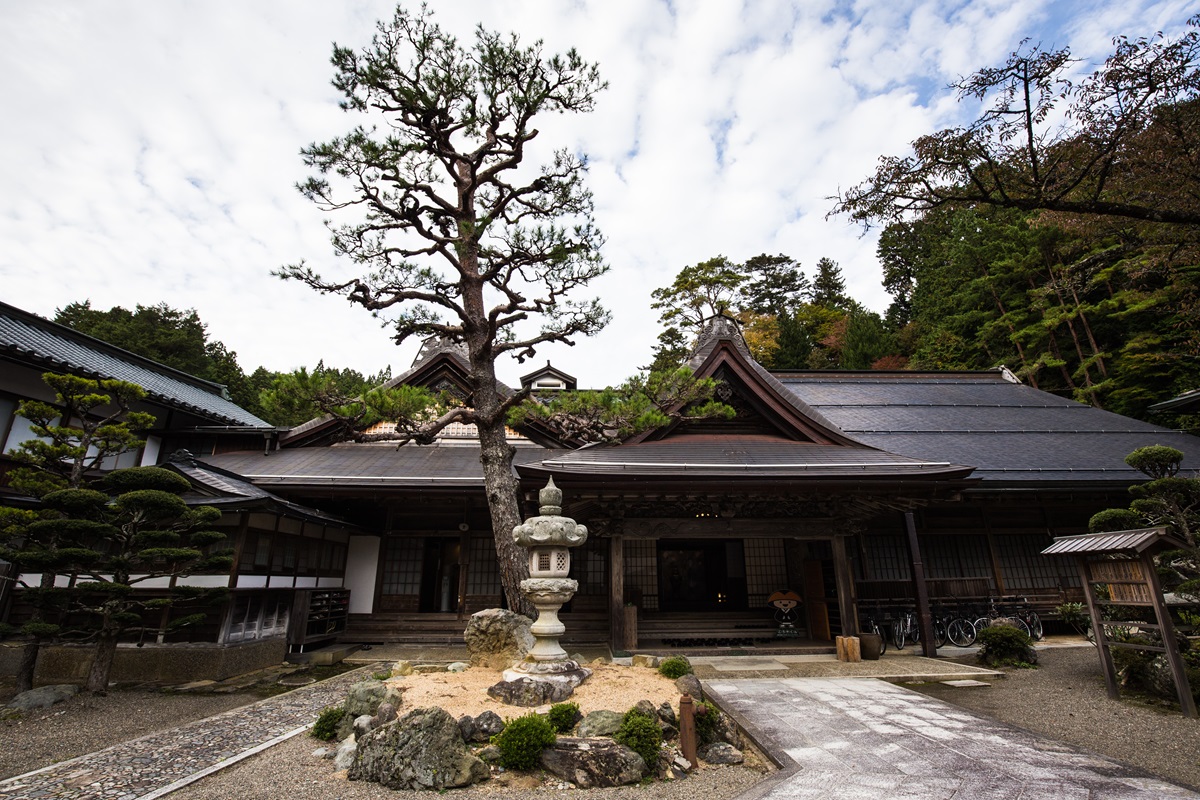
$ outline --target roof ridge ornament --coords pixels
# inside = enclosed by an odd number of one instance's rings
[[[703,322],[689,356],[688,362],[694,369],[718,341],[727,340],[733,343],[734,347],[748,359],[753,360],[753,357],[741,331],[741,325],[737,320],[724,314],[718,314],[707,318]]]
[[[469,362],[469,353],[466,343],[460,340],[457,341],[445,335],[434,335],[424,339],[411,365],[414,368],[440,354],[445,353],[458,356],[464,361]]]

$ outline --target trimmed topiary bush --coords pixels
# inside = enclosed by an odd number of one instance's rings
[[[643,759],[649,769],[653,770],[657,763],[662,742],[662,732],[656,719],[647,715],[635,708],[626,713],[619,729],[613,736],[614,741],[626,746],[638,753]]]
[[[545,717],[532,713],[509,721],[501,732],[490,740],[500,749],[500,764],[506,768],[524,770],[533,769],[538,763],[542,750],[555,742],[556,736],[550,722]]]
[[[565,702],[552,705],[548,714],[548,720],[552,728],[558,733],[567,733],[573,729],[582,716],[578,704],[573,702]]]
[[[1036,664],[1037,656],[1032,646],[1032,639],[1023,631],[1009,625],[994,624],[979,631],[976,642],[980,644],[979,660],[988,665],[1031,666]]]
[[[672,656],[663,660],[660,664],[658,668],[659,673],[672,680],[676,680],[684,675],[693,673],[692,666],[687,658],[683,656]]]
[[[332,741],[336,739],[338,727],[345,714],[345,708],[341,706],[331,706],[322,710],[310,733],[313,737],[323,741]]]

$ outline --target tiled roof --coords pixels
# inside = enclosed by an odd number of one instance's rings
[[[910,457],[976,466],[973,476],[987,482],[1064,481],[1139,482],[1146,477],[1123,462],[1132,450],[1149,445],[1168,445],[1185,453],[1184,469],[1200,470],[1200,439],[1042,392],[1007,379],[1002,371],[967,373],[869,372],[855,373],[813,372],[776,374],[783,386],[861,443]]]
[[[476,444],[450,444],[422,446],[410,444],[398,448],[394,443],[381,442],[360,444],[352,443],[320,447],[282,449],[265,456],[260,452],[238,452],[204,457],[202,462],[245,477],[259,487],[275,485],[283,486],[400,487],[482,488],[484,484],[480,458],[480,447]],[[544,458],[547,451],[539,446],[516,447],[516,462],[524,462]]]
[[[766,479],[851,478],[858,480],[883,478],[891,480],[912,477],[962,478],[970,472],[970,468],[950,463],[915,459],[870,448],[815,444],[762,435],[721,436],[717,435],[681,435],[667,439],[613,447],[593,447],[549,455],[533,466],[555,473],[608,474],[627,476],[680,477],[717,477]]]
[[[83,376],[122,380],[141,386],[151,398],[166,405],[184,409],[220,424],[267,428],[271,425],[222,396],[223,387],[154,362],[0,302],[0,355],[7,354],[15,359],[35,363],[48,370],[66,372]]]

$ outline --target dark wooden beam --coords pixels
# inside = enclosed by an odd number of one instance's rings
[[[624,563],[623,554],[624,536],[615,533],[609,540],[609,549],[610,589],[609,602],[610,648],[614,650],[623,650],[625,641],[624,618]]]
[[[912,571],[922,643],[923,652],[926,657],[936,657],[937,653],[933,632],[933,626],[928,591],[918,537],[913,512],[906,512],[904,516],[907,531],[912,562]]]

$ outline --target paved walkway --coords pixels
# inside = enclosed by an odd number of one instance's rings
[[[744,794],[740,800],[907,800],[1154,800],[1196,798],[1200,795],[1116,762],[955,707],[883,681],[870,679],[787,678],[780,680],[715,680],[705,683],[717,700],[777,763],[792,764]]]
[[[180,727],[143,737],[0,782],[0,798],[11,799],[53,798],[57,800],[151,800],[306,730],[322,707],[342,702],[349,686],[371,671],[366,667]]]

